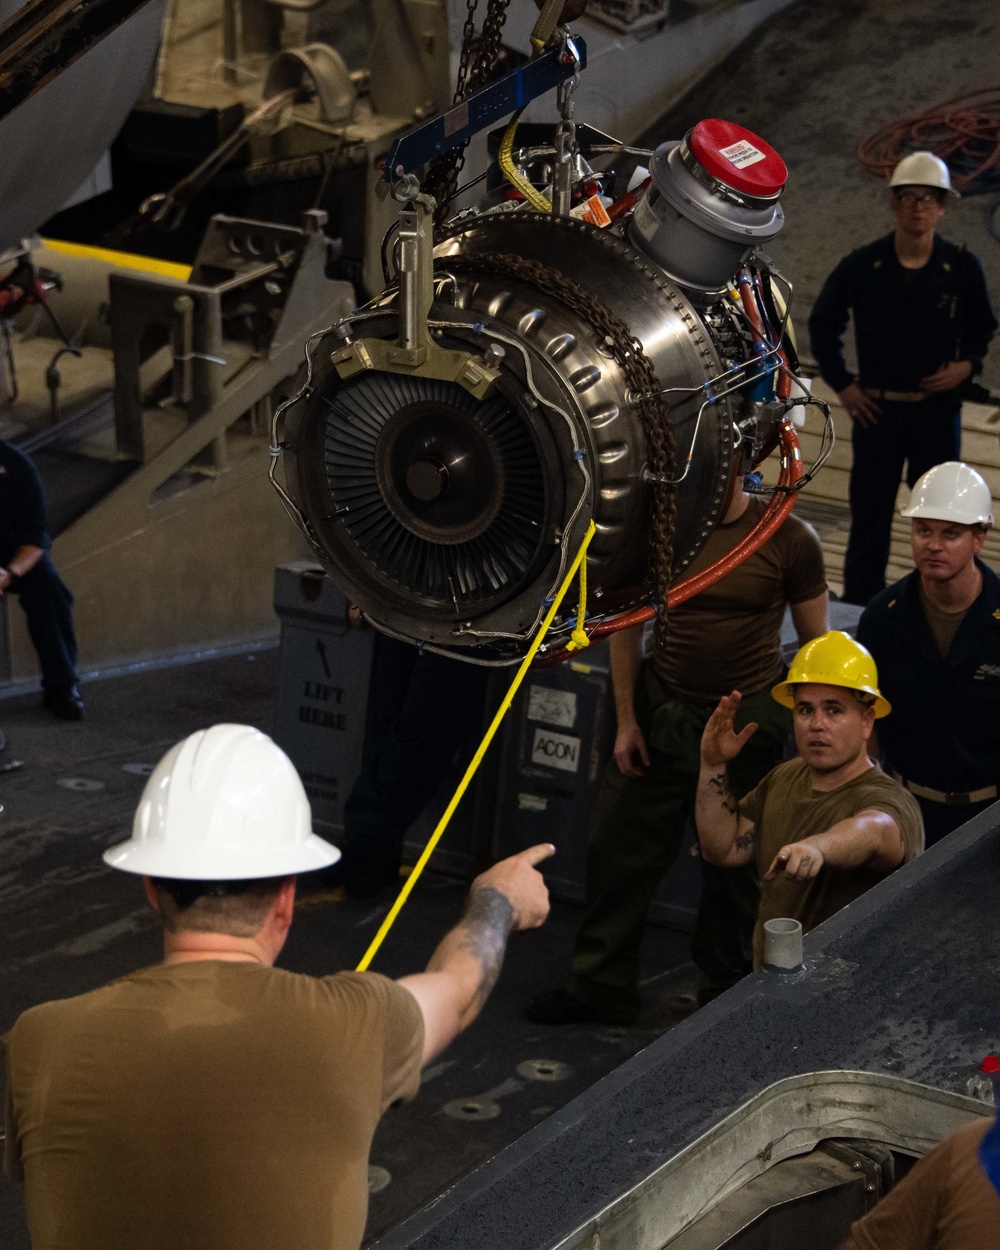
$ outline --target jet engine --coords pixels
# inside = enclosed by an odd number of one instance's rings
[[[655,152],[642,191],[597,200],[613,219],[602,227],[579,213],[539,212],[517,199],[452,220],[431,249],[431,204],[411,182],[400,220],[399,277],[378,298],[309,343],[301,386],[278,421],[286,503],[330,573],[378,629],[485,662],[512,662],[523,656],[590,525],[596,528],[586,554],[585,624],[591,634],[665,610],[670,594],[723,515],[732,491],[784,435],[786,492],[799,472],[788,415],[794,359],[786,330],[787,296],[758,249],[779,231],[785,169],[777,153],[755,135],[728,122],[708,121]],[[564,645],[576,621],[576,601],[565,604],[546,641],[552,652]]]

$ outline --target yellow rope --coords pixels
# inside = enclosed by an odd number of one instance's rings
[[[513,145],[519,120],[522,110],[517,110],[503,136],[499,154],[499,161],[501,168],[511,185],[523,194],[532,207],[541,212],[551,212],[551,203],[517,170],[512,157]]]
[[[452,798],[393,905],[356,969],[360,972],[367,970],[415,885],[477,770],[535,657],[578,570],[585,566],[587,550],[596,530],[592,520],[578,551],[514,679]]]
[[[585,624],[587,592],[587,563],[585,558],[580,564],[579,579],[579,594],[576,626],[572,632],[571,639],[566,645],[566,651],[573,652],[590,646],[590,640],[584,628]]]

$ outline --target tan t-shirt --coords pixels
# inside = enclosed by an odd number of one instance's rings
[[[989,1117],[957,1132],[915,1164],[908,1174],[869,1214],[852,1226],[852,1236],[844,1250],[995,1250],[1000,1242],[1000,1198],[979,1163],[976,1155],[982,1139],[994,1122]]]
[[[318,979],[248,963],[200,961],[142,970],[86,995],[33,1007],[19,1018],[7,1038],[8,1090],[5,1171],[24,1184],[32,1250],[344,1250],[358,1250],[366,1220],[368,1151],[379,1117],[389,1104],[417,1093],[423,1036],[422,1014],[412,994],[380,975],[346,973]]]
[[[798,757],[774,768],[739,804],[739,812],[754,823],[754,861],[761,878],[783,846],[827,830],[837,823],[871,809],[885,812],[896,822],[904,841],[904,863],[918,855],[925,845],[921,812],[912,795],[876,766],[831,792],[812,789],[809,767]],[[763,959],[763,923],[770,919],[785,917],[801,920],[805,933],[843,908],[889,874],[885,871],[864,867],[836,871],[824,865],[815,877],[804,881],[791,881],[782,876],[762,883],[760,908],[753,941],[755,968]]]
[[[918,579],[918,589],[923,612],[935,642],[942,657],[946,658],[952,643],[969,609],[951,613],[944,611],[931,602],[924,592]]]
[[[749,696],[780,681],[784,668],[780,645],[780,631],[786,605],[809,601],[824,593],[827,586],[819,537],[809,525],[791,514],[772,537],[755,553],[725,577],[669,613],[667,646],[649,655],[652,667],[672,698],[713,707],[722,695],[736,689]],[[751,532],[766,507],[759,499],[752,499],[740,520],[716,529],[686,573],[701,571],[731,550]]]

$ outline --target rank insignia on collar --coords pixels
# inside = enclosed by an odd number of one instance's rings
[[[890,609],[896,604],[897,600],[894,598],[888,603],[887,608]]]
[[[995,619],[1000,620],[1000,608],[996,608],[992,614]]]

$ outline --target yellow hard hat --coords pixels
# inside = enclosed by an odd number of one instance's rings
[[[874,697],[874,708],[876,719],[891,713],[891,706],[878,690],[878,677],[876,665],[872,656],[863,646],[843,631],[833,630],[813,639],[800,648],[793,660],[786,679],[771,689],[772,697],[780,704],[789,708],[794,708],[794,688],[800,684],[814,684],[838,686],[866,693]]]

